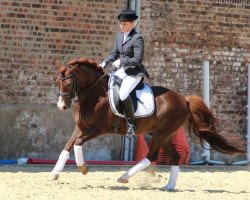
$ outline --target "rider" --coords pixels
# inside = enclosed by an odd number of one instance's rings
[[[129,96],[130,93],[145,76],[148,77],[148,73],[142,64],[144,52],[144,42],[143,38],[135,29],[137,22],[138,17],[135,11],[130,9],[122,10],[118,17],[119,22],[120,20],[120,27],[121,31],[116,36],[115,42],[111,53],[100,65],[102,68],[106,67],[109,63],[113,62],[113,66],[118,70],[113,74],[123,80],[121,85],[119,94],[122,105],[126,119],[128,124],[128,128],[127,133],[130,137],[135,134],[136,128],[135,120],[134,115],[134,110],[131,99]]]

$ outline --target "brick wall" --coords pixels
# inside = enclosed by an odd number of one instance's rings
[[[148,81],[152,84],[165,86],[178,92],[184,95],[197,95],[202,96],[202,63],[207,59],[210,63],[210,90],[211,108],[220,121],[221,130],[225,134],[229,132],[241,134],[243,138],[246,134],[246,116],[247,94],[247,65],[250,61],[250,6],[244,1],[204,1],[180,0],[176,1],[172,0],[166,1],[155,0],[155,1],[142,0],[141,15],[141,31],[144,36],[146,41],[145,64],[152,78]],[[199,160],[201,155],[200,148],[191,143],[192,155],[191,160]],[[229,161],[234,159],[234,157],[228,157],[223,154],[223,159]],[[212,156],[217,159],[221,159],[222,155],[216,153]]]
[[[66,62],[72,58],[81,57],[86,57],[98,61],[109,51],[114,40],[114,36],[118,29],[116,18],[121,9],[126,8],[127,4],[126,0],[112,0],[108,1],[100,0],[96,1],[86,0],[28,0],[0,0],[0,7],[0,120],[0,158],[37,157],[56,158],[62,149],[67,140],[70,136],[74,127],[74,123],[70,112],[60,113],[55,105],[58,99],[57,95],[58,90],[55,85],[56,73],[55,60],[57,59],[62,62]],[[121,153],[121,136],[106,136],[98,140],[93,140],[84,145],[85,159],[120,159]]]
[[[125,0],[119,1],[115,0],[107,1],[100,0],[94,2],[90,0],[75,1],[57,0],[33,0],[29,1],[21,0],[10,0],[6,1],[2,0],[0,3],[0,40],[1,44],[0,53],[0,73],[1,77],[0,94],[0,103],[25,103],[52,104],[57,101],[56,90],[54,83],[56,77],[55,60],[57,59],[65,62],[73,58],[82,56],[99,61],[110,48],[114,40],[114,36],[118,28],[116,21],[117,15],[127,4]]]
[[[83,56],[98,61],[102,58],[107,56],[111,49],[115,34],[118,29],[116,18],[119,11],[127,6],[127,1],[123,0],[99,1],[81,0],[76,1],[56,0],[0,0],[0,7],[0,112],[5,115],[2,117],[0,133],[2,137],[0,141],[0,157],[8,155],[8,157],[22,155],[33,155],[53,157],[62,146],[71,133],[71,126],[64,127],[59,124],[52,126],[48,118],[48,113],[56,117],[56,123],[71,118],[69,112],[64,116],[56,113],[57,89],[54,82],[56,77],[55,59],[65,62],[73,58]],[[202,64],[204,60],[209,60],[211,68],[211,80],[210,85],[211,107],[216,115],[221,121],[221,128],[224,133],[231,132],[246,135],[247,65],[250,61],[250,9],[248,1],[213,0],[209,1],[205,0],[141,0],[141,13],[140,30],[146,41],[145,64],[151,76],[150,83],[156,85],[161,85],[177,91],[184,95],[196,94],[202,96]],[[199,159],[201,149],[191,143],[192,155],[191,160]],[[23,145],[14,143],[19,138],[26,141]],[[214,153],[213,158],[218,159],[222,158],[221,154]],[[223,159],[230,161],[235,157],[227,157],[223,155]],[[47,129],[41,125],[43,121],[47,124]],[[18,146],[18,152],[11,151]],[[44,147],[49,152],[41,152]],[[45,143],[43,147],[41,140]]]

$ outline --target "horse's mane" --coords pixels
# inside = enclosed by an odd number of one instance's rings
[[[89,60],[85,58],[77,58],[79,59],[74,59],[68,62],[67,64],[73,66],[77,65],[75,64],[80,65],[82,65],[91,67],[102,73],[103,73],[103,68],[99,67],[95,61]]]

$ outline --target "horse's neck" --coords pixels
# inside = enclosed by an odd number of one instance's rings
[[[93,83],[90,87],[88,92],[88,88],[87,91],[87,92],[85,96],[84,95],[81,101],[80,101],[84,106],[86,108],[91,108],[95,107],[98,103],[102,103],[99,101],[108,101],[108,82],[105,77],[102,77],[102,80],[99,81],[99,77],[100,78],[99,76]],[[97,82],[98,81],[100,82]]]
[[[80,126],[85,127],[99,127],[97,128],[103,131],[112,131],[113,130],[112,125],[114,121],[116,118],[109,114],[112,113],[109,102],[108,95],[108,82],[106,78],[105,78],[99,82],[85,97],[81,98],[74,110],[74,113],[75,119]]]

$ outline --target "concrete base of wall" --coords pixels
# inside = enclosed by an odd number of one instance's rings
[[[246,160],[246,155],[242,155],[238,154],[231,155],[223,154],[213,150],[211,150],[210,153],[210,160],[222,162],[224,162],[227,164],[225,165],[230,165],[237,161]],[[192,142],[190,139],[189,142],[189,148],[191,153],[190,158],[190,163],[196,162],[199,161],[203,161],[203,149],[199,142],[198,141]]]
[[[56,107],[43,106],[39,105],[19,105],[0,105],[0,119],[1,123],[0,130],[0,159],[15,159],[21,157],[31,157],[40,158],[57,159],[65,144],[70,137],[75,125],[72,116],[71,111],[60,112]],[[108,135],[108,134],[92,140],[84,144],[83,147],[84,158],[87,160],[119,160],[121,156],[122,135]],[[72,151],[70,159],[74,159],[74,155]]]
[[[70,137],[75,125],[71,112],[71,110],[63,112],[59,111],[56,107],[43,106],[35,104],[33,105],[23,105],[19,104],[17,105],[0,105],[0,120],[1,124],[0,129],[0,159],[16,159],[20,157],[31,157],[38,158],[57,159],[67,141]],[[88,142],[83,145],[83,152],[85,160],[120,160],[121,156],[122,136],[118,135],[112,135],[106,134],[106,135],[96,138]],[[217,152],[211,151],[211,159],[225,162],[230,164],[237,161],[246,159],[244,155],[229,155],[221,154]],[[190,162],[193,162],[202,160],[202,148],[198,143],[194,143],[189,140],[189,146],[191,154],[190,157]],[[72,151],[69,159],[74,159],[74,155]]]

